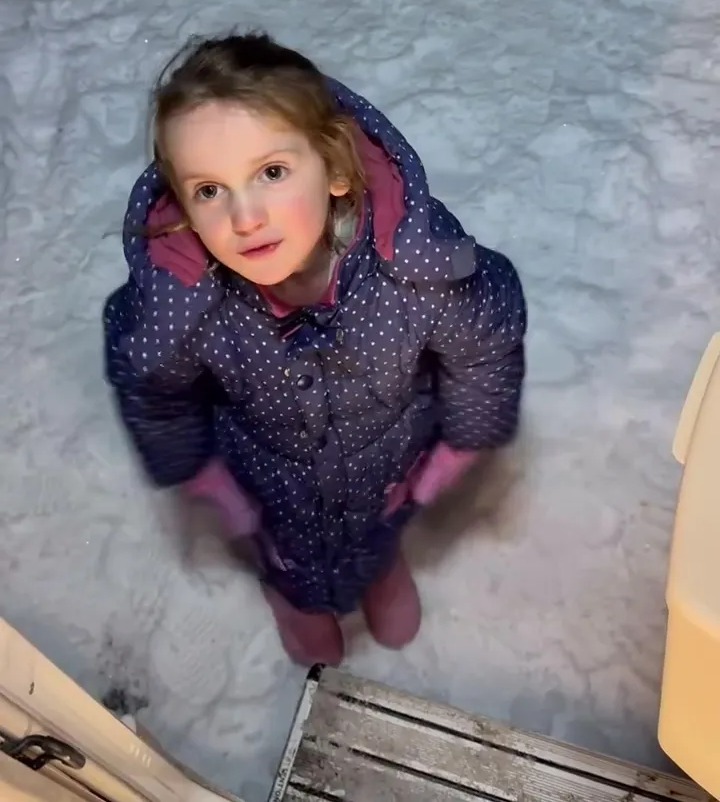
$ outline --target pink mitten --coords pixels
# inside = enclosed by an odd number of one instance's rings
[[[217,508],[223,517],[228,535],[232,539],[251,536],[259,531],[261,524],[260,510],[256,502],[241,489],[220,460],[213,460],[192,479],[185,483],[183,490],[189,498],[209,502]]]
[[[478,458],[480,452],[474,451],[462,451],[454,449],[443,443],[439,443],[429,456],[415,476],[410,479],[412,497],[419,504],[426,505],[432,502],[440,495],[457,482],[460,478]]]

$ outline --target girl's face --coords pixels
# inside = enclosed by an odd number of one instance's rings
[[[348,185],[342,181],[330,181],[323,160],[303,134],[274,117],[260,114],[236,104],[211,102],[167,120],[163,132],[164,157],[171,167],[174,186],[193,228],[209,251],[217,260],[253,283],[266,286],[278,284],[306,268],[316,254],[326,226],[331,195],[340,197],[348,192]]]

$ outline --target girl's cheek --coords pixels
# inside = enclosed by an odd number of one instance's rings
[[[297,191],[277,199],[278,203],[276,208],[282,211],[283,215],[300,225],[305,225],[319,221],[324,223],[327,213],[329,199],[324,195],[302,191]]]
[[[222,231],[227,216],[221,209],[203,209],[201,213],[196,214],[191,217],[194,227],[199,234],[204,234],[213,237]]]

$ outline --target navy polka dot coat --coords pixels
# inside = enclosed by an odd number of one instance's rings
[[[430,194],[422,163],[407,141],[379,111],[338,82],[327,79],[339,105],[356,120],[364,138],[385,161],[385,183],[370,182],[357,235],[340,261],[335,302],[307,308],[279,320],[255,287],[220,265],[184,279],[151,259],[148,242],[140,232],[151,208],[167,190],[153,163],[140,177],[130,195],[123,242],[130,275],[105,305],[106,371],[123,421],[149,476],[158,487],[173,486],[193,477],[213,457],[221,457],[239,485],[261,504],[265,533],[258,539],[264,558],[264,578],[300,609],[346,613],[357,607],[367,586],[391,566],[399,545],[399,530],[414,510],[409,502],[389,517],[382,516],[387,488],[403,479],[420,454],[442,441],[458,449],[496,448],[508,442],[516,430],[524,371],[525,300],[517,273],[507,258],[478,244],[443,205]],[[394,218],[385,209],[394,190],[401,210]]]

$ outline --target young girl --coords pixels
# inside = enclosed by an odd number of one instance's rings
[[[108,300],[105,309],[106,369],[122,418],[150,479],[159,487],[181,485],[189,495],[212,500],[224,511],[230,535],[253,544],[259,574],[286,652],[299,664],[340,663],[345,650],[338,618],[360,607],[375,639],[397,650],[412,640],[420,626],[421,606],[414,582],[400,551],[399,532],[419,505],[427,504],[476,460],[507,443],[516,430],[524,369],[525,301],[518,276],[507,258],[478,244],[430,192],[420,158],[380,111],[296,53],[259,34],[203,40],[171,61],[154,90],[154,161],[133,186],[125,222],[124,249],[130,277]]]

